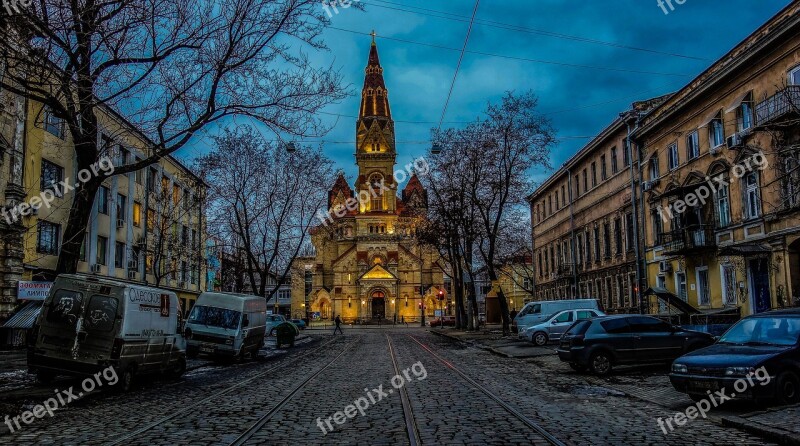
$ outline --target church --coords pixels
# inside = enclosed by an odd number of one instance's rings
[[[314,256],[296,258],[292,270],[292,316],[296,318],[313,317],[332,319],[338,315],[346,322],[378,323],[385,322],[418,322],[424,313],[428,318],[447,305],[443,269],[436,250],[418,243],[415,236],[416,228],[425,217],[428,200],[427,191],[413,173],[399,195],[395,171],[397,153],[394,123],[377,47],[373,38],[369,54],[356,129],[356,161],[359,176],[352,188],[341,173],[328,193],[329,218],[311,230]]]

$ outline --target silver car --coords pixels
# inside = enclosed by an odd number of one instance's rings
[[[544,322],[531,326],[519,332],[518,337],[524,338],[538,346],[543,346],[552,341],[558,341],[561,337],[573,323],[579,320],[583,320],[606,315],[602,312],[594,309],[581,309],[577,310],[564,310],[556,313],[547,318]]]

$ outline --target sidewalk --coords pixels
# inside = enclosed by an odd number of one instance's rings
[[[529,358],[554,355],[555,353],[554,347],[538,347],[523,340],[517,338],[517,334],[513,333],[509,336],[503,337],[500,329],[500,325],[494,326],[489,324],[488,328],[484,328],[480,331],[470,332],[446,328],[440,329],[429,329],[431,333],[458,341],[467,343],[474,346],[488,351],[494,354],[511,358]]]

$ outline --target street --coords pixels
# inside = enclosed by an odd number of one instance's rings
[[[141,381],[129,394],[119,394],[111,390],[99,390],[55,413],[54,419],[39,419],[10,435],[5,425],[2,444],[130,444],[134,445],[211,444],[430,444],[770,444],[763,439],[698,417],[665,436],[657,424],[657,417],[670,417],[682,407],[665,407],[614,389],[612,383],[639,379],[643,387],[667,372],[663,368],[636,370],[603,380],[573,372],[553,355],[545,353],[528,358],[508,358],[420,329],[345,329],[345,336],[331,337],[328,331],[306,330],[309,335],[293,349],[279,351],[267,347],[259,358],[238,364],[219,364],[195,361],[181,381]],[[25,410],[74,382],[60,381],[48,388],[4,370],[2,405],[4,415],[13,408]],[[14,375],[17,389],[7,382]],[[21,394],[30,395],[26,401],[19,400]]]

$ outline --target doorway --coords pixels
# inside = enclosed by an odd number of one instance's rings
[[[381,291],[376,291],[372,293],[371,299],[372,319],[385,319],[386,312],[385,303],[385,294]]]
[[[757,258],[748,261],[748,271],[750,278],[751,287],[750,291],[751,295],[751,307],[753,313],[761,313],[771,309],[771,301],[769,277],[769,262],[767,258]]]

